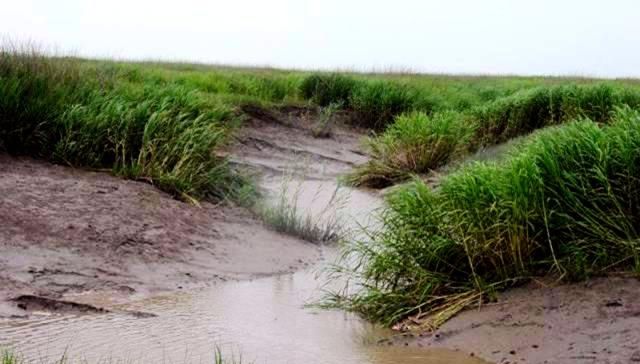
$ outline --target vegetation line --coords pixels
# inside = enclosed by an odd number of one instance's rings
[[[348,243],[345,263],[338,271],[361,286],[356,292],[341,291],[329,302],[390,325],[407,318],[433,327],[475,301],[491,298],[494,292],[539,275],[553,274],[572,281],[612,271],[640,271],[640,115],[640,84],[633,80],[612,81],[537,77],[453,77],[433,75],[373,75],[207,67],[202,65],[93,61],[64,57],[46,57],[29,47],[0,46],[0,152],[35,157],[69,165],[110,170],[117,175],[148,182],[186,201],[233,199],[249,207],[255,203],[255,187],[242,173],[230,166],[225,155],[233,134],[247,116],[245,110],[293,106],[322,108],[313,135],[329,138],[335,113],[350,116],[351,122],[372,132],[364,142],[371,159],[346,178],[353,184],[379,188],[410,181],[389,195],[380,231],[370,232],[370,240]],[[332,240],[337,226],[299,217],[297,207],[284,197],[273,206],[257,210],[273,228],[315,241]],[[511,143],[500,159],[460,163],[470,153]],[[423,182],[421,178],[435,170],[444,172],[436,187]]]
[[[362,289],[352,292],[340,292],[329,299],[328,303],[360,312],[367,317],[390,325],[406,318],[425,327],[436,327],[461,309],[479,300],[492,298],[494,291],[525,282],[529,277],[553,274],[573,281],[612,271],[640,272],[640,230],[640,138],[640,113],[627,107],[616,110],[607,125],[588,119],[579,119],[534,133],[504,159],[494,162],[479,162],[466,165],[444,177],[437,189],[433,190],[418,179],[387,197],[388,209],[381,215],[385,229],[367,242],[354,242],[347,247],[345,262],[362,262],[356,266],[345,263],[338,272],[352,281],[360,282]]]

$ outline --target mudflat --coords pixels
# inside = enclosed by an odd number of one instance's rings
[[[94,294],[109,298],[113,303],[155,293],[185,289],[222,280],[249,278],[294,271],[317,259],[318,247],[269,230],[249,212],[240,208],[203,202],[198,206],[179,201],[146,183],[126,180],[105,173],[74,169],[28,158],[16,158],[0,154],[0,250],[0,316],[24,315],[29,305],[19,307],[15,299],[25,295],[45,297],[49,299],[70,300],[90,303]],[[44,304],[45,308],[55,309],[55,305]]]

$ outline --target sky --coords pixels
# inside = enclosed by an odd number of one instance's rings
[[[88,57],[142,60],[147,59],[312,69],[389,70],[434,73],[550,75],[612,77],[640,77],[640,0],[355,0],[176,0],[3,0],[0,15],[0,37],[14,41],[28,40],[59,52]]]

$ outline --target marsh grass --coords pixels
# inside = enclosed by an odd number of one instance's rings
[[[393,121],[394,117],[402,113],[419,107],[421,110],[431,109],[433,105],[428,100],[419,90],[401,83],[383,80],[359,79],[346,75],[334,73],[330,74],[313,74],[305,78],[301,85],[301,91],[302,97],[321,106],[337,105],[352,112],[351,122],[360,126],[378,130],[382,129]]]
[[[562,123],[566,121],[581,117],[586,117],[598,122],[608,122],[612,116],[616,107],[627,105],[634,108],[640,106],[640,92],[619,85],[601,84],[592,85],[564,85],[549,87],[539,87],[522,91],[480,106],[471,111],[471,116],[477,125],[477,142],[482,145],[493,145],[505,142],[515,137],[524,135],[541,128]]]
[[[312,126],[311,132],[314,137],[319,138],[328,138],[332,136],[332,130],[336,122],[336,115],[342,107],[342,105],[333,103],[325,107],[322,107],[317,118],[316,124]]]
[[[153,71],[122,69],[109,65],[105,66],[82,63],[74,59],[47,57],[30,48],[1,48],[0,54],[0,149],[12,154],[30,155],[74,166],[97,168],[110,168],[117,174],[151,183],[168,192],[189,201],[203,198],[222,199],[232,195],[248,181],[229,168],[221,152],[229,139],[229,134],[240,123],[234,106],[217,97],[176,82],[157,80]]]
[[[398,116],[380,136],[366,139],[365,149],[371,157],[371,161],[357,168],[346,179],[352,185],[382,188],[407,179],[413,174],[423,174],[442,167],[451,162],[457,162],[464,156],[483,149],[506,143],[515,138],[526,136],[533,131],[583,117],[602,123],[608,123],[617,107],[626,106],[634,108],[640,106],[640,92],[634,89],[606,84],[587,85],[565,85],[528,89],[473,108],[464,112],[445,111],[431,114],[416,111]]]
[[[223,354],[222,349],[218,346],[216,346],[214,352],[214,357],[213,364],[239,364],[248,363],[248,362],[244,360],[241,353],[236,354],[234,350],[230,356]]]
[[[220,347],[216,345],[213,355],[213,364],[237,364],[248,363],[243,358],[241,353],[232,352],[230,356],[223,353]],[[6,349],[0,349],[0,364],[26,364],[29,363],[13,351]],[[65,353],[61,358],[49,363],[54,364],[66,364],[71,362]],[[100,361],[100,363],[126,363],[129,361],[115,361],[108,360],[104,361]],[[87,364],[88,362],[82,359],[79,363]],[[38,363],[48,363],[41,360]]]
[[[331,193],[330,197],[318,213],[309,213],[309,206],[303,204],[313,204],[316,199],[323,191],[317,191],[311,201],[301,201],[300,197],[304,187],[303,178],[295,183],[293,174],[285,174],[279,191],[275,200],[260,200],[253,209],[265,224],[276,231],[298,237],[311,243],[322,243],[335,242],[341,239],[345,231],[339,220],[338,213],[345,202],[345,198],[340,192],[340,187],[336,186]]]
[[[6,349],[0,349],[0,363],[3,364],[20,364],[24,363],[24,361],[11,351]]]
[[[329,302],[361,313],[368,318],[391,325],[405,319],[409,325],[434,328],[468,305],[491,298],[495,291],[522,283],[535,276],[553,275],[563,280],[578,280],[612,271],[640,271],[640,233],[637,228],[640,224],[640,113],[627,108],[617,110],[607,126],[585,118],[535,133],[506,158],[496,162],[478,162],[467,165],[445,177],[435,191],[417,180],[388,197],[388,208],[381,216],[385,228],[374,236],[371,242],[356,242],[349,245],[344,255],[351,264],[341,267],[340,273],[360,285],[361,289],[347,294],[336,293]]]
[[[30,362],[25,359],[14,351],[13,350],[0,348],[0,364],[26,364]],[[38,362],[40,363],[55,364],[66,364],[71,363],[69,359],[66,352],[61,355],[59,359],[54,360],[50,361],[45,361],[41,358]]]
[[[329,74],[313,74],[305,77],[300,86],[300,90],[303,98],[310,100],[321,107],[325,107],[333,104],[338,105],[348,106],[354,89],[357,85],[358,81],[348,76],[337,73]]]
[[[378,188],[386,187],[407,179],[413,174],[424,174],[436,169],[442,167],[466,151],[467,145],[474,131],[459,113],[449,111],[434,114],[430,116],[422,112],[416,112],[400,115],[381,135],[365,139],[365,149],[370,157],[370,161],[356,168],[346,179],[348,183],[357,186],[366,186]]]
[[[23,47],[10,45],[0,49],[0,118],[0,149],[13,153],[19,153],[24,152],[37,155],[44,154],[54,144],[55,123],[53,119],[64,111],[68,105],[79,102],[87,96],[83,84],[77,62],[72,59],[62,59],[54,60],[41,54],[27,46]]]
[[[476,144],[494,144],[512,136],[526,133],[538,127],[555,124],[561,119],[584,114],[597,120],[609,114],[614,104],[625,103],[633,106],[640,103],[633,82],[626,82],[624,87],[610,82],[594,86],[592,81],[563,79],[462,77],[396,74],[312,73],[262,69],[245,69],[204,65],[94,61],[68,57],[50,57],[29,46],[16,46],[9,43],[0,48],[0,150],[15,154],[30,155],[69,165],[102,169],[110,168],[117,174],[151,183],[177,196],[190,201],[204,198],[221,199],[232,195],[248,182],[227,165],[224,151],[231,135],[244,119],[243,105],[253,104],[268,108],[284,104],[300,105],[306,100],[323,107],[323,116],[313,132],[320,137],[329,136],[333,117],[338,108],[347,110],[356,124],[383,131],[399,115],[417,110],[432,117],[442,111],[457,110],[465,120],[472,118],[478,131],[473,139]],[[371,167],[373,172],[403,179],[414,169],[387,165]],[[403,145],[402,140],[391,144],[386,138],[380,149],[390,149],[389,145]],[[586,85],[555,86],[567,82]],[[404,153],[398,149],[389,155]]]

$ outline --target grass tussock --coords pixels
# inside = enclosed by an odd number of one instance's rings
[[[523,91],[475,108],[471,113],[478,126],[476,138],[479,144],[488,145],[503,143],[515,137],[527,134],[541,128],[562,123],[580,117],[585,117],[600,122],[608,122],[616,107],[623,105],[634,107],[640,106],[640,92],[617,86],[606,84],[596,84],[587,86],[565,85],[550,87],[540,87]]]
[[[228,355],[224,355],[221,348],[218,346],[216,346],[214,352],[214,357],[213,364],[237,364],[248,363],[243,358],[242,353],[240,353],[236,356],[236,352],[232,352],[230,356]]]
[[[386,229],[374,236],[372,242],[351,244],[345,254],[350,262],[360,262],[342,267],[342,274],[361,283],[362,289],[356,292],[337,294],[332,303],[357,311],[376,321],[391,324],[407,318],[423,327],[435,327],[468,305],[491,296],[492,292],[525,281],[531,277],[552,274],[567,280],[575,280],[612,271],[640,271],[640,119],[640,112],[620,108],[607,126],[588,119],[581,119],[535,133],[508,157],[498,162],[479,162],[464,166],[443,179],[439,188],[434,191],[418,180],[388,197],[388,208],[382,217]]]
[[[68,165],[98,168],[111,168],[116,174],[147,181],[175,195],[188,199],[211,198],[218,199],[233,195],[234,191],[246,183],[241,176],[230,169],[220,151],[226,145],[237,118],[232,105],[221,99],[176,83],[143,81],[133,82],[129,71],[82,63],[77,60],[46,57],[33,50],[5,49],[0,51],[0,149],[12,154],[32,155]]]
[[[347,182],[353,185],[360,186],[364,185],[377,188],[385,187],[409,178],[411,174],[422,174],[443,166],[465,150],[474,130],[465,124],[465,119],[460,117],[459,113],[449,111],[434,114],[430,116],[422,112],[416,112],[400,115],[381,135],[365,139],[365,147],[371,158],[369,162],[356,168],[347,178]]]
[[[384,187],[405,179],[412,174],[423,174],[478,149],[505,143],[515,138],[527,135],[533,131],[583,117],[602,123],[608,123],[617,107],[626,106],[636,108],[640,106],[640,92],[634,89],[606,84],[593,85],[566,85],[534,88],[503,97],[463,112],[439,112],[431,115],[421,114],[423,122],[407,122],[407,116],[399,116],[383,135],[367,140],[366,147],[373,160],[357,168],[347,180],[357,186],[364,185],[375,188]]]
[[[0,364],[22,364],[23,360],[16,355],[16,354],[9,350],[4,349],[0,349]]]
[[[330,104],[325,107],[321,107],[316,123],[312,126],[311,131],[312,135],[317,138],[330,138],[333,134],[333,128],[336,123],[337,114],[341,108],[341,104]]]
[[[299,202],[302,191],[302,184],[295,186],[289,178],[285,178],[277,198],[273,201],[264,200],[256,204],[253,209],[261,220],[269,227],[279,232],[298,237],[312,243],[322,243],[335,242],[341,239],[344,229],[338,218],[337,213],[343,202],[338,187],[333,191],[330,198],[322,210],[316,214],[312,214],[302,209]]]
[[[401,83],[378,80],[356,79],[347,75],[337,74],[314,74],[309,76],[302,82],[301,89],[303,97],[321,106],[338,105],[352,113],[352,122],[357,125],[373,129],[382,129],[393,121],[396,116],[405,112],[415,109],[420,101],[417,97],[421,94],[414,88]],[[422,104],[427,105],[423,100]]]
[[[322,107],[333,105],[348,105],[354,89],[357,85],[357,81],[350,77],[338,73],[326,74],[328,75],[318,74],[313,74],[305,78],[300,85],[300,90],[303,98],[310,100]]]

